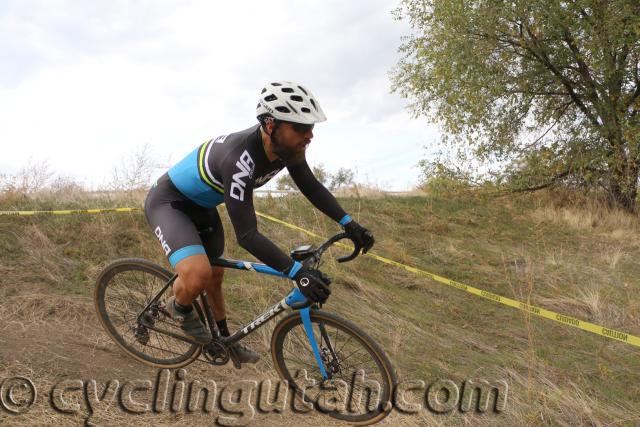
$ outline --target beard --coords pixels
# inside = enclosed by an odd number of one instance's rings
[[[297,150],[288,148],[283,145],[279,136],[278,127],[273,130],[271,137],[272,147],[273,152],[284,162],[286,166],[297,164],[301,162],[305,159],[305,151],[297,151]]]

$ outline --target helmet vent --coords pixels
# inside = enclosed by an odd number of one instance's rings
[[[264,120],[259,118],[267,115],[275,120],[280,120],[295,123],[299,123],[312,125],[326,120],[326,117],[318,100],[307,87],[297,82],[293,82],[288,80],[268,80],[258,89],[262,92],[257,96],[259,103],[256,109],[256,116],[260,122]]]
[[[286,103],[293,112],[297,113],[296,109],[287,101],[285,101]]]

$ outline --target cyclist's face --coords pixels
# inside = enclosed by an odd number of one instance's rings
[[[288,122],[281,121],[272,133],[271,138],[273,145],[273,150],[281,159],[286,161],[300,157],[304,157],[305,150],[310,143],[313,136],[313,125],[304,125]]]

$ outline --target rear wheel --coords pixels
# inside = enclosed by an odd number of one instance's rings
[[[147,260],[131,258],[115,261],[107,266],[98,277],[94,293],[94,301],[98,316],[104,328],[111,337],[127,354],[144,363],[158,368],[175,368],[185,366],[197,358],[202,350],[201,346],[185,342],[149,328],[149,325],[180,334],[181,330],[168,316],[164,308],[166,301],[172,294],[171,289],[166,289],[164,293],[143,315],[142,323],[138,321],[138,315],[173,276],[171,272]]]
[[[271,347],[274,364],[280,376],[287,381],[297,396],[312,404],[318,410],[334,418],[359,425],[371,424],[379,421],[388,415],[392,408],[392,394],[397,383],[396,375],[388,358],[378,344],[355,324],[336,315],[313,309],[310,314],[314,338],[318,346],[325,369],[331,380],[327,382],[322,376],[299,313],[293,313],[285,318],[276,326],[272,338]]]

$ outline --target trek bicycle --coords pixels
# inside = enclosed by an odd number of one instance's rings
[[[240,367],[230,347],[285,311],[293,311],[278,322],[273,332],[270,343],[271,356],[278,375],[287,382],[296,396],[312,403],[327,397],[322,393],[333,393],[333,399],[344,399],[343,408],[324,411],[331,417],[359,425],[375,423],[387,416],[392,408],[391,402],[397,382],[396,374],[388,358],[380,346],[355,324],[332,313],[321,310],[321,306],[306,299],[296,287],[286,296],[228,337],[222,337],[216,327],[213,312],[204,291],[193,305],[202,322],[210,328],[213,338],[208,344],[202,345],[182,334],[177,324],[172,321],[166,309],[166,302],[172,294],[171,287],[177,276],[164,268],[144,259],[127,258],[113,261],[98,276],[94,294],[94,300],[99,319],[110,337],[128,354],[139,361],[158,368],[179,368],[191,363],[201,355],[212,365],[222,365],[231,360],[236,367]],[[292,258],[310,267],[317,268],[325,251],[332,245],[342,239],[350,239],[345,232],[333,236],[317,248],[307,245],[298,247],[291,252]],[[284,274],[263,264],[217,257],[211,264],[227,268],[249,271],[286,278]],[[358,256],[361,249],[354,241],[354,250],[350,255],[338,258],[339,263],[349,261]],[[367,384],[378,384],[365,390],[360,380],[366,378]],[[315,381],[316,387],[307,387],[309,380]],[[342,388],[334,386],[341,379]],[[319,404],[314,404],[315,409],[322,410]]]

